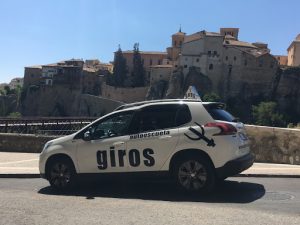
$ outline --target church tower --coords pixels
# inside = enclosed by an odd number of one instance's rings
[[[178,59],[181,49],[181,47],[184,41],[185,35],[185,33],[181,31],[181,26],[179,30],[177,33],[176,33],[172,35],[172,47],[167,48],[167,51],[169,60],[174,61],[176,61]]]

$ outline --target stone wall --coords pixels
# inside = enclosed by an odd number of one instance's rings
[[[300,129],[294,129],[280,128],[246,125],[246,129],[250,139],[251,143],[251,149],[256,158],[255,162],[274,163],[295,164],[300,165]],[[11,152],[28,152],[37,153],[41,152],[45,143],[50,140],[56,138],[55,136],[44,136],[12,134],[0,134],[0,151]]]
[[[295,164],[300,165],[300,129],[277,128],[271,127],[255,126],[251,125],[247,125],[246,128],[248,134],[251,141],[251,149],[255,156],[257,162],[274,163]]]
[[[119,88],[107,85],[103,83],[102,86],[101,91],[102,89],[102,97],[114,100],[123,102],[128,103],[139,101],[144,101],[146,97],[149,87],[145,87],[127,88]]]
[[[6,134],[0,133],[0,152],[22,152],[35,153],[39,153],[42,151],[43,147],[46,142],[55,138],[57,137],[53,136],[39,136],[28,134]]]

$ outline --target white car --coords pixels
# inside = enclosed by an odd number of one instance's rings
[[[224,103],[213,103],[182,99],[172,100],[161,100],[140,102],[124,105],[118,108],[113,112],[98,119],[76,133],[47,142],[40,156],[39,167],[41,176],[49,181],[52,187],[59,189],[67,189],[73,185],[79,176],[92,175],[96,179],[101,179],[101,175],[140,175],[144,176],[153,175],[159,175],[173,178],[178,186],[188,191],[209,191],[215,186],[217,180],[224,179],[229,176],[235,175],[248,168],[253,164],[254,158],[250,152],[249,143],[243,124],[235,121],[233,116],[224,110]]]

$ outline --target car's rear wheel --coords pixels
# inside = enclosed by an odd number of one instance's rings
[[[181,158],[183,159],[178,160],[175,166],[174,177],[177,184],[180,188],[189,192],[208,192],[214,189],[215,181],[215,175],[213,167],[210,162],[198,156],[188,156]]]
[[[69,160],[63,158],[61,159],[52,160],[49,165],[47,177],[52,188],[53,188],[57,190],[66,190],[71,188],[75,183],[75,177],[76,175],[75,170],[73,164]]]

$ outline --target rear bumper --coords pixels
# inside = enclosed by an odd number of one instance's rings
[[[217,176],[220,178],[227,178],[225,177],[236,175],[245,170],[249,168],[253,165],[254,161],[254,156],[250,153],[248,153],[248,154],[239,158],[232,160],[228,162],[223,166],[216,169]]]

